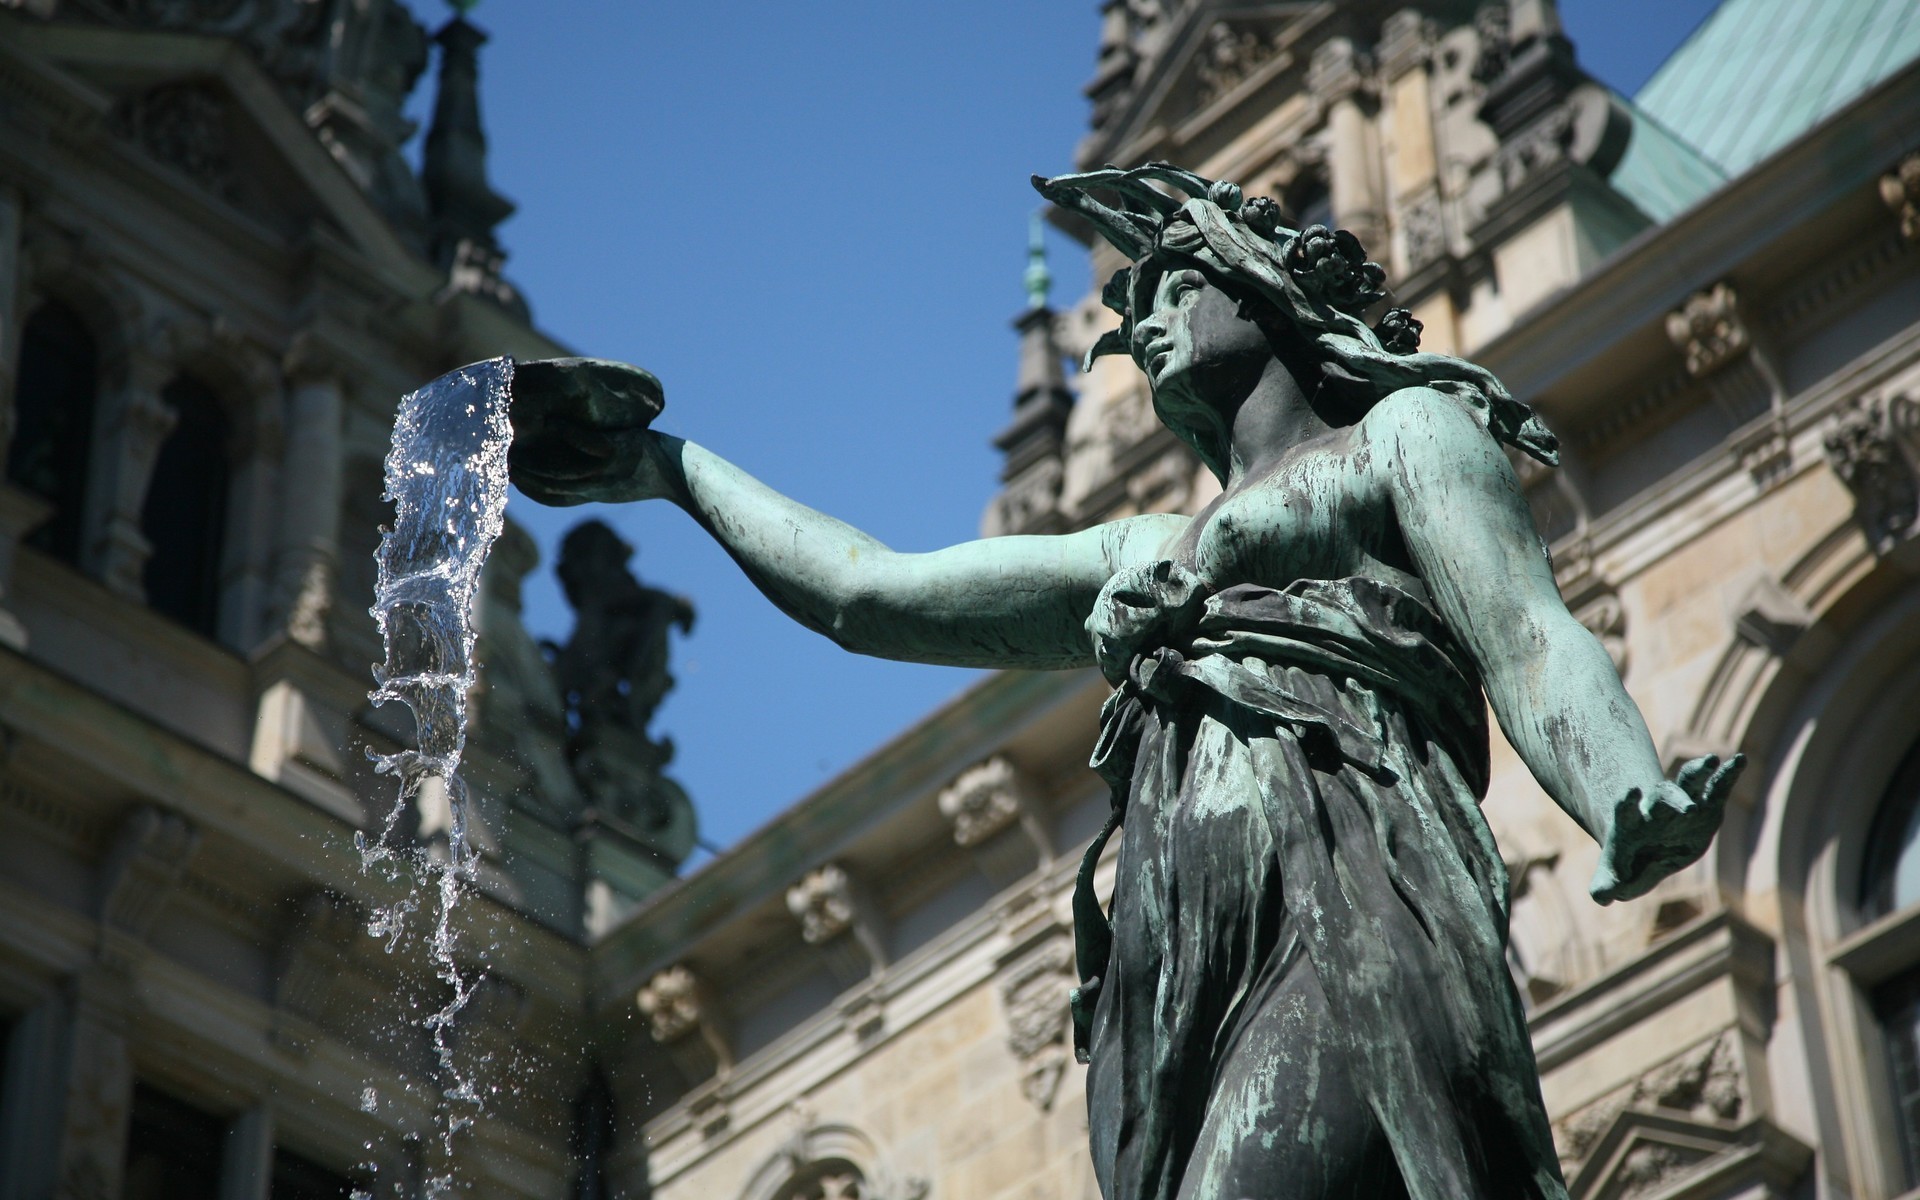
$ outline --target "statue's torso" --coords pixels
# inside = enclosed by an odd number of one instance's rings
[[[1213,593],[1244,582],[1280,590],[1300,579],[1335,579],[1362,575],[1405,587],[1419,581],[1401,538],[1390,494],[1380,483],[1360,426],[1337,430],[1298,449],[1265,473],[1248,479],[1210,504],[1164,552],[1195,571]]]

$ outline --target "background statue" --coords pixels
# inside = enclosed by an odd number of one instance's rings
[[[565,647],[552,644],[555,675],[577,727],[606,723],[647,738],[651,719],[675,682],[669,672],[669,632],[675,626],[690,634],[696,614],[686,598],[643,585],[628,567],[635,549],[603,522],[594,519],[575,526],[564,538],[556,571],[577,623]]]
[[[675,683],[669,671],[669,633],[675,627],[690,633],[696,613],[686,598],[643,585],[628,567],[635,549],[603,522],[594,519],[574,527],[563,539],[556,573],[575,616],[574,630],[564,646],[548,642],[554,677],[567,708],[569,760],[581,789],[597,811],[634,824],[653,846],[676,864],[693,848],[692,808],[680,786],[661,774],[675,752],[671,738],[654,738],[648,730],[657,709]]]
[[[657,380],[625,365],[574,359],[525,364],[515,373],[513,478],[532,499],[558,504],[670,497],[713,534],[773,601],[802,623],[856,652],[929,662],[1032,669],[1098,665],[1112,684],[1093,763],[1112,785],[1113,814],[1084,859],[1076,900],[1076,1044],[1089,1057],[1089,1128],[1096,1179],[1107,1198],[1355,1197],[1498,1200],[1565,1197],[1521,1005],[1504,962],[1508,879],[1478,806],[1488,779],[1487,706],[1543,789],[1601,845],[1591,892],[1602,904],[1639,895],[1707,849],[1742,761],[1697,758],[1669,779],[1604,647],[1566,612],[1506,450],[1556,462],[1554,437],[1483,368],[1418,349],[1419,324],[1400,309],[1369,325],[1385,276],[1347,232],[1282,227],[1275,202],[1159,164],[1038,181],[1044,196],[1083,215],[1130,261],[1103,293],[1120,320],[1093,353],[1128,352],[1150,380],[1156,414],[1221,478],[1223,493],[1196,517],[1153,513],[1062,536],[1009,537],[906,555],[779,495],[702,447],[649,430],[661,403]],[[1092,870],[1108,837],[1124,825],[1110,913],[1093,897]]]

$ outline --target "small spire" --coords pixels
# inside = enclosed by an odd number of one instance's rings
[[[422,176],[429,203],[434,256],[444,270],[452,265],[461,242],[497,252],[494,228],[513,212],[514,205],[494,191],[487,179],[487,141],[480,118],[478,83],[478,50],[488,40],[486,34],[466,20],[464,14],[477,0],[448,0],[456,13],[433,37],[442,50],[438,92],[423,155]]]
[[[1042,219],[1039,210],[1035,210],[1030,217],[1028,261],[1024,274],[1024,282],[1030,309],[1038,310],[1047,308],[1052,278],[1047,264]]]

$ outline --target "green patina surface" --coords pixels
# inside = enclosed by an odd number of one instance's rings
[[[1609,181],[1656,222],[1668,221],[1828,117],[1920,55],[1920,5],[1910,0],[1724,0],[1627,103],[1634,122],[1627,153]]]
[[[637,367],[580,359],[525,364],[514,373],[514,481],[533,499],[559,504],[668,498],[707,529],[767,596],[799,622],[855,652],[926,662],[1027,669],[1098,666],[1112,684],[1092,765],[1112,784],[1112,819],[1086,857],[1074,904],[1081,984],[1074,1001],[1077,1044],[1089,1055],[1089,1132],[1102,1194],[1136,1200],[1202,1196],[1564,1197],[1521,1007],[1504,964],[1507,878],[1478,804],[1488,783],[1487,707],[1544,790],[1602,847],[1591,890],[1601,903],[1634,897],[1706,851],[1741,763],[1699,758],[1669,778],[1604,649],[1563,607],[1505,448],[1555,462],[1554,437],[1482,367],[1418,350],[1419,324],[1400,309],[1367,323],[1382,277],[1349,234],[1285,228],[1272,201],[1244,201],[1238,188],[1163,166],[1034,181],[1049,201],[1078,210],[1130,260],[1103,293],[1122,321],[1094,350],[1128,353],[1149,378],[1156,412],[1221,478],[1223,493],[1197,516],[1153,513],[1061,536],[1006,537],[907,555],[774,492],[705,448],[650,431],[663,402],[659,383]],[[1111,908],[1094,898],[1091,867],[1116,831],[1122,841]],[[798,869],[799,848],[774,846],[765,862]]]

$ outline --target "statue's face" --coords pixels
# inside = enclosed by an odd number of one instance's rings
[[[1192,268],[1165,272],[1156,285],[1150,314],[1136,322],[1133,335],[1136,362],[1141,363],[1151,385],[1156,413],[1219,473],[1223,471],[1226,435],[1234,412],[1275,358],[1267,335],[1255,321],[1241,314],[1239,302]]]

